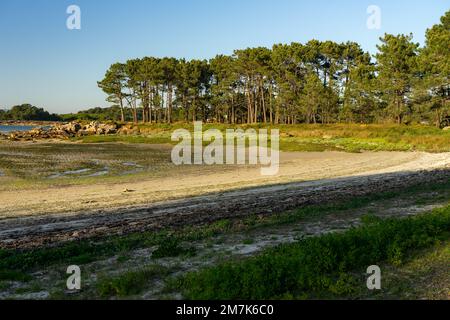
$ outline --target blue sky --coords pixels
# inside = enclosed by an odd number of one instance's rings
[[[57,113],[70,112],[97,106],[108,106],[102,93],[95,83],[102,78],[106,70],[112,63],[142,56],[169,56],[191,58],[210,58],[219,53],[231,54],[233,50],[253,46],[271,46],[275,43],[305,42],[311,39],[342,41],[352,40],[361,44],[365,50],[375,53],[378,38],[385,33],[413,33],[417,42],[423,43],[425,30],[439,21],[440,16],[450,9],[450,2],[442,0],[347,0],[335,1],[277,0],[74,0],[0,0],[0,108],[8,108],[13,105],[28,102]],[[66,29],[67,7],[73,3],[81,8],[81,30],[70,30]],[[369,30],[366,26],[368,6],[373,4],[381,7],[382,21],[381,30]]]

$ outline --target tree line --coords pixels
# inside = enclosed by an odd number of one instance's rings
[[[269,123],[278,124],[346,122],[361,123],[388,122],[403,123],[427,121],[439,125],[449,116],[450,76],[450,10],[435,25],[426,31],[426,42],[423,48],[412,41],[412,35],[397,35],[385,34],[377,48],[377,53],[373,56],[363,51],[360,45],[354,42],[341,43],[312,40],[304,44],[296,43],[274,45],[271,49],[263,47],[236,50],[232,56],[219,55],[209,61],[146,57],[112,65],[98,85],[108,96],[107,100],[120,109],[122,122],[126,120],[126,112],[130,114],[134,122],[165,122],[198,120],[231,123]]]
[[[42,108],[37,107],[30,104],[23,104],[21,105],[17,105],[8,110],[4,110],[0,109],[0,121],[16,120],[23,121],[60,121],[61,119],[57,114],[51,114],[47,111]]]

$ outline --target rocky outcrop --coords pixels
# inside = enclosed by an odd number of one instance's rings
[[[47,129],[41,128],[35,128],[29,131],[21,132],[16,131],[9,134],[7,138],[14,141],[27,141],[47,139],[58,139],[63,140],[81,136],[98,135],[108,135],[117,133],[119,128],[117,124],[106,124],[97,122],[93,122],[86,124],[82,124],[78,122],[71,122],[69,123],[56,124]]]
[[[141,133],[139,127],[136,126],[132,124],[125,124],[127,125],[123,125],[118,131],[119,134],[124,135],[128,135],[139,134]]]
[[[77,132],[77,136],[92,135],[108,135],[117,133],[119,127],[115,124],[104,124],[96,122],[91,122],[91,123],[83,127],[79,130]]]

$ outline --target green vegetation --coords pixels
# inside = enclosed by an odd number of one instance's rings
[[[450,258],[450,241],[446,241],[426,249],[416,251],[400,266],[396,266],[385,263],[380,265],[382,272],[382,286],[383,290],[369,293],[365,285],[364,278],[360,283],[360,289],[355,285],[355,290],[357,298],[362,299],[413,299],[438,299],[443,300],[448,299],[450,284],[450,275],[448,265]]]
[[[191,247],[187,248],[182,247],[181,243],[180,238],[174,237],[167,237],[161,242],[156,250],[152,253],[152,257],[156,259],[160,258],[169,257],[174,257],[182,255],[195,255],[195,248]]]
[[[173,143],[170,138],[170,133],[168,132],[164,135],[159,134],[143,135],[95,135],[82,137],[72,139],[75,141],[81,141],[84,143],[110,143],[119,142],[137,144],[141,143],[150,144],[171,144]]]
[[[204,124],[204,130],[215,128],[223,131],[229,128],[238,128],[245,129],[252,128],[259,129],[263,128],[280,130],[280,151],[342,151],[349,152],[372,151],[411,151],[450,152],[450,131],[444,131],[435,127],[419,125],[368,125],[346,124],[316,125],[280,125],[276,126],[266,125],[246,125]],[[179,123],[174,125],[142,124],[131,127],[135,134],[131,135],[89,136],[74,139],[87,143],[122,142],[127,143],[174,144],[178,143],[170,141],[173,130],[181,128],[193,130],[193,126]]]
[[[115,121],[120,121],[121,119],[120,114],[120,110],[117,106],[113,106],[108,108],[101,108],[99,107],[86,110],[80,111],[76,113],[65,114],[61,114],[60,117],[62,121],[98,121],[105,122],[110,120]]]
[[[100,279],[97,283],[97,292],[102,297],[109,297],[113,296],[124,297],[140,293],[143,289],[147,287],[150,280],[167,275],[169,271],[167,268],[156,265],[146,266],[143,270],[129,271],[117,277],[105,277]]]
[[[24,104],[20,105],[14,106],[9,110],[0,110],[0,120],[8,120],[29,121],[58,121],[62,119],[58,116],[50,113],[41,108],[36,107],[29,104]]]
[[[275,124],[320,123],[325,124],[341,122],[352,123],[383,123],[388,122],[410,124],[424,121],[442,128],[449,123],[449,86],[450,80],[448,40],[450,36],[450,10],[441,19],[440,23],[427,30],[425,48],[412,42],[412,35],[397,35],[385,34],[377,48],[376,61],[355,42],[338,43],[331,41],[312,40],[306,43],[276,44],[271,48],[261,47],[236,50],[232,56],[219,55],[209,61],[146,57],[112,65],[98,85],[108,96],[107,101],[112,102],[114,112],[109,119],[115,119],[120,116],[121,121],[169,123],[180,121],[202,120],[206,122],[241,124],[268,123]],[[110,115],[111,108],[104,111]]]
[[[426,214],[411,218],[376,221],[340,234],[332,234],[311,238],[292,244],[285,244],[266,250],[258,256],[236,261],[231,261],[187,275],[180,281],[185,297],[192,299],[262,299],[285,298],[305,298],[317,296],[325,292],[341,295],[351,296],[356,279],[352,278],[351,272],[359,271],[364,272],[363,268],[386,261],[395,266],[400,266],[411,251],[428,247],[450,238],[450,206]]]
[[[0,270],[0,281],[4,280],[15,281],[19,281],[26,282],[31,280],[32,278],[31,276],[23,272],[10,270]]]

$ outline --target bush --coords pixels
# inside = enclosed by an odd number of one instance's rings
[[[191,299],[272,299],[277,297],[298,296],[307,292],[318,292],[324,290],[335,293],[350,292],[352,287],[346,286],[348,274],[353,271],[386,261],[401,265],[405,256],[409,251],[430,246],[440,239],[448,238],[450,227],[450,206],[429,214],[403,219],[390,219],[371,223],[340,234],[331,234],[309,239],[292,244],[286,244],[266,250],[258,256],[238,261],[231,261],[190,274],[181,279],[180,285],[185,297]]]
[[[195,248],[191,247],[189,248],[185,248],[181,246],[181,240],[177,238],[173,237],[168,237],[162,241],[157,249],[153,252],[152,257],[156,259],[160,258],[169,257],[176,257],[182,255],[189,255],[191,256],[195,254]]]
[[[99,281],[97,285],[97,290],[100,296],[104,297],[117,296],[122,297],[140,293],[148,285],[150,280],[160,276],[167,275],[168,269],[164,267],[155,265],[156,266],[149,266],[142,270],[126,272],[117,277],[111,278],[104,278]]]

